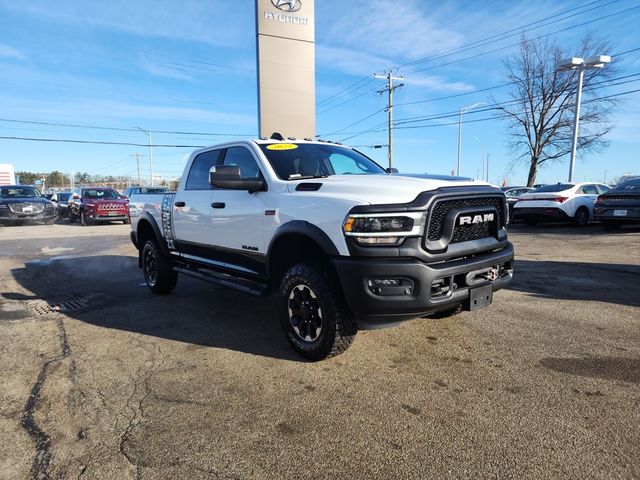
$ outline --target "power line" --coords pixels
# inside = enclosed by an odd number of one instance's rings
[[[587,100],[581,103],[585,104],[597,101],[608,99],[640,92],[640,89],[636,89]],[[396,129],[413,129],[430,128],[446,126],[457,125],[459,122],[449,122],[447,123],[442,123],[425,125],[403,126],[397,126]],[[339,140],[341,143],[361,135],[368,133],[377,133],[386,131],[386,128],[379,128],[383,125],[378,125],[367,130],[359,132],[356,132],[352,135]],[[504,114],[504,115],[491,116],[472,120],[465,120],[464,123],[475,123],[489,121],[499,120],[510,117],[511,115]],[[499,110],[494,108],[495,109],[484,109],[479,111]]]
[[[363,86],[373,81],[373,79],[369,76],[365,76],[354,83],[321,101],[317,103],[316,108],[326,106],[333,101],[334,98],[341,96],[347,93],[352,90]],[[365,82],[362,86],[362,82]]]
[[[410,73],[417,73],[454,64],[464,61],[469,60],[508,49],[520,45],[519,43],[512,44],[458,59],[448,62],[421,69],[411,71]],[[533,40],[537,40],[570,30],[595,22],[618,15],[640,8],[640,4],[635,6],[610,14],[577,24],[552,32],[535,37]]]
[[[41,142],[64,143],[86,144],[107,145],[130,146],[143,147],[147,147],[150,145],[145,143],[145,144],[122,142],[98,141],[67,139],[34,138],[32,137],[2,136],[0,136],[0,139],[9,140],[17,140]],[[165,148],[200,148],[205,147],[202,145],[182,145],[160,144],[151,144],[152,147]]]
[[[572,8],[521,26],[513,28],[508,30],[471,43],[448,51],[443,53],[434,55],[403,64],[397,68],[411,66],[452,55],[493,43],[521,34],[528,31],[544,27],[552,24],[557,23],[593,10],[605,7],[611,4],[619,2],[621,0],[612,0],[602,5],[598,5],[578,12],[576,11],[603,1],[601,0],[596,0],[579,7]],[[566,14],[570,12],[570,15],[537,26],[533,28],[527,29],[526,28]]]
[[[140,130],[133,128],[100,126],[84,124],[70,124],[39,121],[31,121],[14,119],[0,118],[0,122],[16,123],[49,126],[90,129],[114,131],[140,132]],[[246,135],[242,134],[224,133],[198,132],[166,131],[167,130],[146,130],[153,133],[168,134],[186,134],[191,135],[214,136],[247,137],[253,136],[250,134]]]

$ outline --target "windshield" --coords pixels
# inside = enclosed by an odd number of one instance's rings
[[[574,187],[576,185],[572,184],[557,184],[555,185],[550,185],[542,186],[536,189],[535,192],[560,192]]]
[[[276,143],[272,144],[259,144],[260,148],[269,161],[279,178],[285,180],[294,180],[300,178],[324,177],[334,175],[357,175],[386,174],[386,171],[372,160],[357,151],[335,145],[313,144],[299,144]]]
[[[633,179],[635,180],[630,180],[616,186],[616,187],[609,191],[611,193],[640,193],[640,179]]]
[[[2,187],[0,190],[0,198],[38,198],[42,197],[41,192],[37,189],[33,187]]]
[[[71,194],[69,193],[58,193],[57,196],[58,201],[68,201]]]
[[[83,198],[88,199],[119,199],[120,195],[116,191],[112,190],[96,189],[86,189],[83,193]]]

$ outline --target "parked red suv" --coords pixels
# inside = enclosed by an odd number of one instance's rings
[[[105,187],[83,187],[75,190],[70,197],[68,203],[69,207],[68,209],[70,222],[74,222],[78,220],[84,225],[99,222],[121,221],[126,224],[130,223],[128,200],[114,189]]]

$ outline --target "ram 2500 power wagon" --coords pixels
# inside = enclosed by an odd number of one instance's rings
[[[296,350],[314,361],[340,353],[349,346],[358,328],[370,328],[428,315],[445,315],[463,308],[471,310],[490,304],[493,293],[511,282],[514,250],[507,237],[508,212],[504,194],[496,187],[469,179],[415,178],[394,175],[354,149],[328,142],[263,140],[228,143],[196,151],[189,157],[177,193],[138,197],[144,203],[140,215],[133,217],[131,238],[139,253],[139,260],[147,285],[154,293],[165,294],[174,290],[179,273],[261,296],[277,293],[280,320],[287,338]]]

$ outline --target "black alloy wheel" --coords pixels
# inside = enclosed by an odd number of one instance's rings
[[[322,329],[322,310],[316,294],[308,285],[298,285],[291,290],[288,302],[288,306],[289,320],[291,327],[300,340],[307,342],[313,342],[320,336]]]

